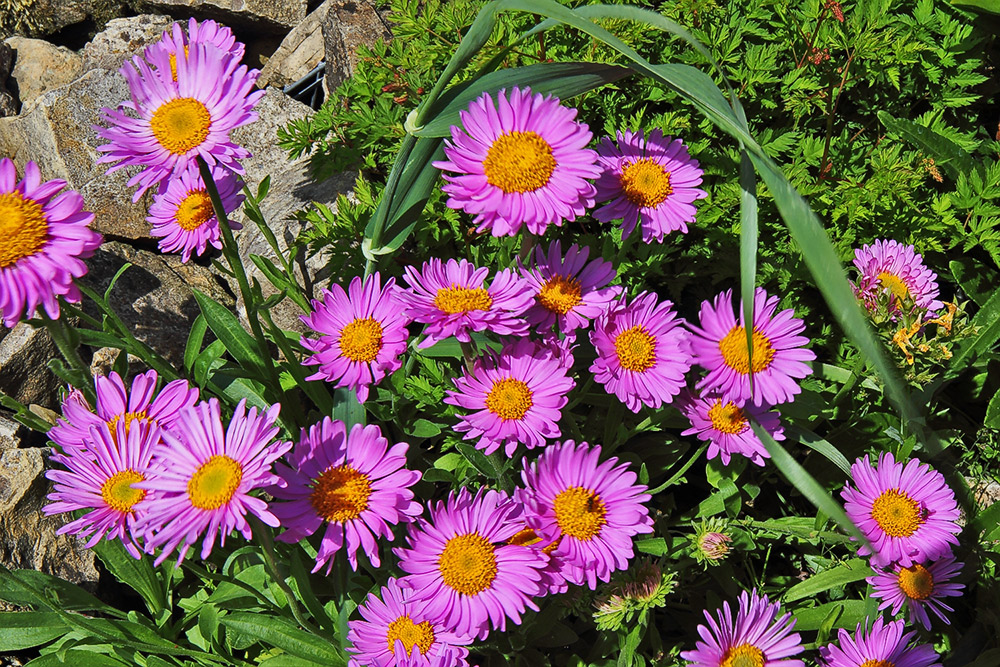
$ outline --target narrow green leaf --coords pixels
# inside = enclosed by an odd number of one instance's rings
[[[111,334],[105,332],[82,328],[77,328],[76,330],[80,337],[80,341],[84,344],[96,347],[109,347],[118,349],[122,349],[124,346],[123,342],[117,337]]]
[[[850,463],[836,447],[810,430],[792,425],[788,425],[785,430],[787,436],[796,439],[801,443],[823,455],[830,461],[836,465],[849,478],[851,474]]]
[[[142,596],[153,616],[157,616],[164,607],[163,591],[162,586],[148,558],[136,559],[130,556],[119,541],[101,540],[92,550],[117,580],[131,587]]]
[[[25,667],[73,667],[77,666],[98,667],[130,667],[128,663],[119,660],[109,655],[83,649],[70,649],[64,652],[46,654],[30,661]]]
[[[119,279],[133,264],[127,262],[121,266],[112,278],[104,294],[104,301],[109,302],[111,292]]]
[[[832,611],[841,606],[843,611],[829,629],[842,628],[853,630],[859,623],[864,621],[865,615],[865,600],[847,600],[828,603],[814,607],[800,609],[793,612],[796,621],[795,630],[805,632],[818,630],[829,618]]]
[[[949,363],[948,376],[954,377],[968,366],[976,357],[985,353],[1000,339],[1000,291],[994,291],[992,295],[971,320],[970,326],[979,329],[979,333],[956,344],[953,353],[953,357]]]
[[[889,129],[916,147],[928,157],[933,158],[935,164],[943,168],[951,178],[957,180],[960,174],[967,174],[975,169],[977,165],[975,159],[966,151],[951,140],[931,129],[917,124],[910,120],[893,116],[885,111],[879,111],[877,115],[880,121]]]
[[[984,425],[988,428],[1000,428],[1000,389],[993,396],[988,405]]]
[[[481,473],[491,479],[497,479],[500,475],[501,471],[496,467],[491,459],[480,450],[472,446],[465,443],[457,443],[456,447],[461,454]]]
[[[207,321],[203,315],[199,314],[192,324],[191,328],[185,348],[183,360],[184,366],[189,375],[192,371],[194,363],[201,349],[207,329]]]
[[[53,612],[0,612],[0,652],[4,653],[18,651],[42,645],[65,635],[70,629],[58,614]]]
[[[221,618],[222,625],[235,631],[255,637],[264,644],[282,649],[293,655],[327,667],[346,666],[346,660],[333,644],[298,628],[295,624],[284,618],[258,614],[240,613],[232,613]]]
[[[746,336],[748,363],[752,365],[753,359],[752,354],[753,350],[752,337],[756,324],[753,319],[758,243],[758,206],[756,190],[756,181],[752,163],[747,152],[741,149],[739,182],[741,190],[740,283],[741,287],[742,313]],[[754,376],[752,372],[748,375],[753,388]]]
[[[833,588],[862,580],[872,575],[873,571],[866,560],[859,558],[855,558],[840,564],[836,565],[805,580],[793,586],[786,591],[782,599],[787,603],[802,599],[809,598]]]
[[[961,257],[948,263],[953,278],[958,283],[969,298],[979,306],[982,307],[996,291],[996,285],[1000,283],[1000,275],[995,271],[990,269],[971,257]]]
[[[259,375],[264,375],[265,364],[256,347],[256,343],[251,335],[243,328],[235,314],[227,308],[198,290],[193,288],[194,296],[209,327],[237,362],[249,371]]]
[[[366,413],[363,405],[358,401],[356,393],[352,390],[344,388],[338,388],[333,391],[334,404],[332,419],[343,421],[346,425],[348,431],[356,424],[365,424],[365,419]]]
[[[79,586],[45,573],[33,570],[10,570],[2,569],[0,573],[0,599],[19,606],[28,606],[80,611],[97,611],[114,616],[124,616],[123,613],[101,601]],[[41,591],[45,597],[39,598],[32,591]]]
[[[662,556],[669,552],[669,546],[664,538],[660,537],[650,538],[640,539],[635,541],[635,547],[637,551],[658,557]]]

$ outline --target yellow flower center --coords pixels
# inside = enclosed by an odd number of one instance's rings
[[[41,250],[47,244],[49,228],[47,219],[40,204],[33,199],[25,198],[18,192],[0,194],[0,269],[12,266],[21,259],[32,256]]]
[[[600,533],[602,526],[606,524],[606,509],[604,503],[596,493],[578,486],[573,486],[562,491],[554,498],[553,507],[556,521],[563,534],[585,541],[589,540]]]
[[[656,365],[655,352],[656,340],[643,325],[636,325],[618,334],[614,342],[617,357],[620,365],[627,370],[635,372],[644,372]]]
[[[725,364],[730,368],[741,374],[749,374],[751,370],[749,362],[745,327],[736,325],[732,328],[724,338],[720,341],[719,346]],[[775,356],[775,351],[769,339],[755,328],[752,334],[753,373],[760,373],[769,367]]]
[[[342,355],[354,362],[368,363],[374,361],[382,348],[383,334],[383,329],[380,323],[375,319],[370,317],[362,319],[355,319],[342,328],[339,344]]]
[[[203,103],[193,98],[175,98],[163,104],[154,111],[150,124],[154,136],[160,145],[172,154],[183,155],[202,144],[208,136],[212,123],[211,115]]]
[[[511,537],[507,542],[508,545],[523,546],[529,546],[537,543],[542,540],[533,529],[526,527]]]
[[[904,493],[894,488],[886,491],[874,500],[871,515],[885,533],[893,537],[910,537],[925,520],[917,502]]]
[[[445,584],[458,593],[471,596],[476,595],[490,587],[497,574],[497,563],[493,545],[477,533],[456,536],[448,540],[438,560],[438,568]]]
[[[415,644],[419,649],[421,655],[426,655],[434,643],[435,637],[431,623],[426,621],[418,624],[413,623],[409,616],[402,616],[388,624],[387,638],[388,646],[391,653],[395,655],[395,644],[397,640],[402,641],[406,654],[410,655]]]
[[[667,198],[673,191],[670,180],[670,173],[664,170],[662,166],[649,157],[625,165],[620,176],[620,183],[626,197],[630,202],[640,207],[655,208]]]
[[[356,518],[367,509],[372,490],[370,479],[349,465],[345,464],[325,470],[316,480],[310,498],[310,503],[320,516],[331,522],[346,522]]]
[[[745,431],[748,427],[748,422],[741,409],[732,402],[728,402],[723,404],[721,400],[717,400],[709,409],[708,415],[714,429],[729,434],[737,434]]]
[[[889,660],[881,659],[868,659],[858,667],[895,667],[895,663]]]
[[[575,278],[568,278],[557,275],[550,278],[542,288],[536,298],[541,305],[548,310],[559,315],[565,315],[574,307],[582,301],[580,281]]]
[[[452,285],[446,288],[442,288],[437,291],[434,302],[435,307],[448,314],[453,314],[478,310],[490,310],[493,300],[485,288],[469,288]]]
[[[890,272],[880,272],[877,277],[882,287],[888,290],[897,298],[903,302],[909,295],[909,289],[900,277]]]
[[[744,643],[734,647],[727,649],[720,664],[720,667],[762,667],[765,663],[765,658],[763,652],[757,647],[747,643]]]
[[[145,480],[144,476],[140,473],[130,469],[126,469],[119,472],[106,480],[101,488],[102,499],[112,509],[119,512],[131,512],[133,506],[146,496],[146,490],[134,488],[130,485]]]
[[[214,216],[214,211],[210,196],[203,190],[191,190],[179,204],[174,217],[178,225],[185,231],[195,231]]]
[[[901,589],[910,599],[923,600],[928,599],[932,594],[934,590],[934,581],[932,573],[921,565],[916,564],[907,568],[902,568],[898,575],[898,583]]]
[[[200,467],[192,476],[187,485],[187,492],[192,505],[198,509],[207,510],[216,509],[228,503],[236,492],[242,480],[243,472],[242,466],[238,462],[226,455],[214,455]]]
[[[530,192],[547,185],[557,165],[551,146],[536,132],[514,132],[504,133],[497,138],[490,147],[482,164],[488,182],[508,194]]]
[[[117,424],[124,419],[125,425],[125,431],[126,435],[129,433],[132,423],[139,420],[148,420],[147,414],[144,410],[137,412],[130,412],[115,416],[106,422],[114,444],[119,444],[117,438],[116,430]]]
[[[494,382],[490,391],[486,398],[485,404],[489,411],[504,421],[522,419],[526,413],[533,405],[533,393],[525,382],[512,378],[504,378]]]

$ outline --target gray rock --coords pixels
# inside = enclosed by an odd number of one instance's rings
[[[307,0],[145,0],[144,5],[155,11],[199,18],[212,19],[231,26],[250,26],[258,28],[269,28],[283,32],[297,25],[307,16]]]
[[[58,407],[58,392],[61,382],[47,367],[49,360],[60,356],[46,329],[37,329],[22,321],[9,331],[0,341],[0,390],[26,405],[34,403],[49,407]]]
[[[103,293],[119,268],[127,262],[133,265],[122,275],[111,294],[111,303],[118,315],[137,339],[147,344],[177,367],[181,367],[184,349],[192,322],[200,312],[191,289],[195,288],[232,309],[234,300],[219,283],[209,268],[193,263],[182,263],[178,255],[162,255],[136,248],[121,242],[105,242],[88,262],[90,271],[83,279],[84,283]]]
[[[14,53],[12,48],[4,42],[0,42],[0,117],[4,117],[16,115],[19,111],[20,105],[16,95],[7,88],[6,84],[13,68]]]
[[[5,43],[15,51],[15,63],[10,76],[16,84],[23,110],[28,107],[41,95],[47,91],[67,84],[75,80],[82,70],[82,58],[74,52],[64,47],[56,46],[43,40],[15,36],[7,39]]]
[[[21,434],[20,436],[21,425],[17,422],[0,415],[0,450],[19,448],[21,441]]]
[[[312,113],[311,109],[274,89],[269,89],[256,108],[261,118],[256,122],[233,131],[234,141],[248,148],[253,156],[244,162],[248,183],[253,192],[264,177],[270,175],[270,192],[261,205],[263,216],[276,236],[283,253],[298,235],[304,225],[292,215],[316,201],[334,208],[338,195],[349,193],[356,179],[356,173],[343,173],[319,183],[314,182],[308,174],[307,159],[288,160],[286,152],[275,144],[277,129],[296,119]],[[277,258],[255,224],[246,220],[240,212],[233,219],[244,224],[244,229],[237,234],[240,251],[249,275],[258,279],[262,286],[265,297],[277,292],[249,259],[250,253],[266,256],[277,264]],[[325,256],[317,255],[307,260],[300,256],[297,268],[299,282],[317,294],[328,277],[321,274],[326,262]],[[303,312],[294,303],[287,299],[271,311],[275,322],[282,329],[302,331],[303,326],[297,317]],[[237,311],[245,322],[245,310],[239,298]]]
[[[322,26],[325,46],[326,72],[326,83],[328,91],[333,91],[352,74],[358,61],[357,50],[360,45],[372,46],[379,38],[389,39],[391,34],[387,23],[371,3],[364,0],[330,0],[328,11]]]
[[[35,37],[53,33],[67,26],[82,22],[92,15],[95,0],[15,0],[6,2],[0,9],[0,34],[6,35],[13,34]]]
[[[51,487],[44,475],[46,448],[11,449],[0,452],[0,563],[11,569],[33,569],[48,573],[74,583],[95,586],[99,577],[92,552],[84,548],[81,541],[70,535],[56,536],[56,531],[70,519],[70,515],[45,516],[42,511]]]
[[[83,70],[104,69],[117,71],[126,60],[139,53],[148,45],[159,40],[163,32],[175,21],[171,17],[159,15],[144,14],[132,17],[109,20],[104,30],[96,35],[82,50]]]
[[[262,88],[266,86],[284,87],[304,77],[324,59],[324,42],[322,25],[334,0],[326,0],[303,21],[290,32],[262,69],[256,84]]]

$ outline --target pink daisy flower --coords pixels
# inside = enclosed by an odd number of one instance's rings
[[[444,402],[474,412],[460,416],[454,431],[465,432],[465,440],[477,440],[476,447],[489,454],[505,444],[505,453],[510,458],[521,442],[529,448],[544,446],[548,438],[556,438],[561,434],[558,425],[562,409],[568,401],[567,394],[575,385],[558,358],[549,351],[525,338],[505,347],[499,355],[489,354],[477,359],[471,372],[453,380],[456,390],[448,390]]]
[[[895,565],[890,572],[876,571],[875,576],[867,578],[867,582],[874,587],[873,596],[882,600],[878,610],[891,606],[891,612],[895,617],[904,605],[909,609],[911,621],[921,624],[927,630],[931,629],[930,619],[927,613],[928,609],[944,622],[950,624],[944,612],[955,611],[944,602],[942,598],[960,596],[966,585],[950,581],[962,571],[963,564],[950,555],[925,565],[916,563],[909,567]]]
[[[915,252],[914,246],[901,244],[894,240],[877,240],[873,243],[856,250],[853,262],[859,273],[858,283],[854,287],[864,306],[871,311],[876,309],[880,298],[888,299],[890,312],[899,313],[904,302],[911,299],[917,307],[936,313],[944,304],[937,299],[939,291],[935,273],[923,264],[921,255]]]
[[[189,19],[186,35],[180,23],[174,23],[170,30],[164,31],[161,40],[148,47],[143,54],[148,62],[159,62],[162,57],[158,52],[164,52],[169,62],[172,80],[177,82],[177,54],[183,53],[186,59],[192,45],[205,44],[225,53],[238,62],[242,59],[245,52],[244,44],[236,41],[235,37],[229,28],[212,20],[207,20],[200,23],[193,18]]]
[[[489,269],[476,267],[468,261],[451,259],[444,263],[437,257],[425,263],[419,272],[412,266],[404,267],[404,276],[410,288],[397,292],[398,299],[405,309],[405,314],[426,325],[425,338],[418,347],[428,347],[453,335],[460,341],[469,342],[471,332],[488,330],[498,335],[520,336],[526,333],[528,327],[521,315],[530,305],[533,298],[530,285],[509,269],[500,271],[487,289],[484,285]]]
[[[166,181],[165,188],[154,197],[147,220],[151,225],[150,236],[160,239],[158,249],[164,253],[181,252],[183,262],[188,262],[193,252],[196,256],[203,254],[209,244],[218,249],[222,247],[219,224],[211,200],[197,166],[192,164],[177,176]],[[235,174],[216,165],[211,167],[212,177],[218,189],[226,215],[239,208],[245,198],[240,192],[244,184]],[[229,221],[230,227],[235,230],[243,228],[240,223]]]
[[[694,335],[690,343],[695,361],[709,372],[696,386],[700,390],[720,392],[726,399],[737,403],[748,401],[757,406],[778,404],[791,401],[802,390],[794,379],[808,376],[811,370],[804,362],[815,359],[815,353],[802,347],[809,343],[809,338],[797,335],[805,329],[805,323],[793,317],[793,309],[786,309],[775,314],[778,302],[777,297],[769,297],[763,289],[756,288],[753,308],[752,369],[750,365],[742,303],[739,307],[739,319],[734,315],[731,290],[726,290],[716,297],[713,303],[702,302],[699,318],[701,327],[689,326]]]
[[[390,578],[385,586],[381,588],[381,598],[370,592],[367,599],[358,609],[363,619],[349,622],[348,640],[353,644],[347,650],[353,654],[349,661],[349,667],[467,667],[468,646],[473,640],[472,636],[458,634],[443,624],[428,617],[421,606],[412,603],[413,591],[399,585],[395,578]]]
[[[449,195],[447,205],[474,215],[478,231],[490,230],[494,237],[515,235],[523,225],[533,234],[542,234],[550,223],[561,227],[563,221],[573,221],[594,204],[595,188],[587,179],[597,177],[601,170],[596,164],[597,154],[586,147],[593,136],[586,124],[575,121],[577,110],[559,105],[558,99],[531,93],[530,89],[513,87],[509,92],[500,90],[495,106],[490,93],[485,93],[460,115],[462,127],[451,126],[451,141],[445,140],[444,150],[447,160],[433,163],[435,167],[455,174],[444,174],[443,191]]]
[[[106,424],[91,427],[89,451],[74,447],[65,454],[53,453],[52,460],[65,466],[68,470],[48,470],[45,477],[54,482],[53,490],[48,496],[49,503],[42,509],[47,516],[79,510],[91,510],[79,518],[63,526],[56,532],[60,535],[70,533],[89,539],[85,547],[92,548],[103,538],[120,540],[131,555],[137,559],[142,557],[138,546],[139,532],[136,528],[138,505],[147,492],[132,485],[145,480],[154,448],[160,443],[159,427],[153,423],[141,422],[131,428],[123,421],[119,421],[113,433]]]
[[[764,466],[764,459],[771,457],[751,427],[748,416],[755,420],[776,440],[785,440],[779,414],[764,407],[758,407],[751,404],[738,404],[725,399],[718,392],[699,396],[685,391],[677,406],[693,425],[680,435],[696,435],[700,439],[708,442],[707,458],[712,459],[718,456],[724,465],[728,465],[732,454],[742,455],[750,459],[755,465]]]
[[[863,545],[859,547],[859,555],[871,555],[872,564],[882,568],[896,562],[905,567],[950,555],[952,545],[958,545],[956,535],[962,530],[956,521],[960,515],[954,493],[947,485],[942,474],[916,459],[897,463],[891,453],[883,453],[873,468],[867,456],[858,460],[851,466],[851,483],[842,490],[846,513],[871,543],[874,553]]]
[[[598,581],[608,581],[612,572],[628,568],[628,560],[634,556],[632,536],[653,531],[653,521],[645,504],[650,498],[646,486],[637,484],[637,475],[615,457],[600,463],[601,447],[567,441],[547,447],[536,461],[524,467],[522,475],[525,491],[521,497],[526,507],[525,519],[546,544],[559,543],[551,552],[561,563],[560,573],[570,582],[596,589]]]
[[[543,576],[541,582],[544,591],[543,595],[554,595],[568,592],[569,583],[565,575],[566,569],[563,565],[563,559],[555,553],[560,543],[560,539],[550,540],[543,539],[533,528],[527,526],[526,517],[522,515],[521,529],[507,540],[507,544],[519,546],[540,552],[548,557],[548,563],[541,571]],[[526,502],[526,490],[518,488],[514,493],[515,502],[521,504]]]
[[[161,75],[170,68],[164,51],[156,52],[164,59],[152,66],[137,56],[120,70],[128,82],[132,97],[116,110],[105,108],[101,110],[102,118],[110,127],[95,127],[98,136],[108,142],[96,150],[106,153],[98,163],[115,162],[108,172],[131,166],[142,167],[141,171],[128,181],[128,186],[139,185],[132,200],[137,201],[146,190],[169,178],[176,177],[201,157],[211,166],[216,164],[239,174],[245,173],[238,161],[250,155],[247,150],[230,142],[230,132],[235,128],[256,120],[257,114],[251,110],[264,94],[264,90],[252,91],[258,72],[241,65],[227,53],[204,43],[190,44],[187,57],[177,60],[178,81],[174,81]]]
[[[137,508],[145,513],[137,527],[144,533],[147,554],[163,547],[154,564],[158,565],[178,549],[178,566],[195,542],[202,540],[201,559],[208,558],[217,539],[223,546],[227,536],[235,529],[249,540],[252,532],[245,516],[250,512],[267,526],[278,527],[279,521],[269,510],[265,501],[250,495],[251,491],[280,483],[281,479],[271,472],[271,464],[291,448],[292,442],[271,442],[280,429],[274,424],[281,406],[275,405],[259,415],[256,407],[246,410],[245,399],[240,401],[225,431],[222,424],[219,401],[214,398],[183,411],[172,433],[162,432],[163,445],[157,450],[146,481],[137,483],[136,487],[150,492]]]
[[[59,318],[59,296],[70,302],[79,304],[81,295],[73,280],[87,274],[87,267],[82,260],[91,257],[102,242],[102,236],[89,228],[95,214],[82,210],[84,202],[79,193],[71,190],[57,195],[67,184],[59,179],[42,182],[38,166],[30,161],[25,164],[23,178],[19,182],[13,161],[4,157],[0,162],[0,235],[3,239],[0,249],[0,317],[6,327],[13,327],[24,318],[34,318],[40,305],[51,319]]]
[[[401,569],[410,574],[399,583],[415,591],[410,603],[425,603],[423,618],[437,622],[461,635],[472,635],[484,640],[492,629],[505,631],[508,618],[518,625],[525,608],[539,609],[530,599],[544,592],[542,581],[547,559],[541,552],[505,543],[519,531],[522,507],[496,490],[481,490],[473,497],[465,488],[431,510],[429,521],[420,521],[416,531],[411,530],[407,538],[410,548],[394,548]]]
[[[790,658],[803,651],[799,633],[791,633],[795,623],[789,612],[778,618],[780,603],[776,601],[771,603],[766,595],[743,591],[739,598],[739,607],[735,621],[728,600],[713,618],[707,610],[703,611],[709,625],[699,625],[697,629],[702,640],[696,643],[696,650],[682,652],[680,656],[697,667],[731,667],[747,665],[774,667],[805,667],[803,660]]]
[[[607,204],[592,214],[595,219],[604,222],[622,218],[623,240],[629,236],[639,223],[644,243],[662,242],[665,234],[675,231],[688,232],[686,223],[695,221],[696,209],[693,202],[708,195],[705,191],[696,187],[702,183],[703,172],[682,141],[664,136],[661,130],[653,129],[646,140],[643,133],[617,132],[618,146],[609,137],[602,138],[598,151],[598,162],[604,170],[596,182],[596,200]]]
[[[869,631],[865,630],[863,624],[859,624],[853,637],[844,628],[838,631],[839,647],[832,644],[819,648],[824,667],[906,667],[940,667],[939,658],[932,646],[924,644],[907,646],[916,635],[916,631],[904,634],[904,621],[898,620],[885,624],[882,618],[877,618]]]
[[[690,368],[689,334],[680,324],[669,300],[658,303],[655,293],[642,292],[629,305],[623,296],[619,303],[599,316],[589,337],[597,352],[597,357],[590,368],[597,382],[603,384],[608,392],[614,394],[633,412],[638,412],[643,404],[656,409],[677,395],[684,386],[684,376]]]
[[[123,379],[116,372],[94,378],[97,399],[96,414],[91,408],[79,390],[73,389],[62,403],[63,416],[48,433],[48,437],[65,451],[88,447],[93,427],[106,424],[114,438],[118,422],[124,423],[127,432],[132,424],[150,422],[169,432],[179,420],[181,410],[194,405],[198,401],[199,392],[197,388],[192,388],[186,380],[181,379],[168,383],[160,392],[156,391],[158,376],[154,370],[134,376],[130,389],[126,389]]]
[[[377,272],[365,279],[354,277],[346,291],[339,285],[335,284],[323,291],[322,300],[311,300],[313,312],[300,318],[308,327],[321,335],[318,339],[301,338],[302,346],[314,353],[302,364],[319,366],[318,371],[306,379],[321,379],[356,390],[359,402],[367,401],[370,386],[379,382],[402,365],[401,355],[406,351],[409,319],[398,307],[394,295],[399,291],[391,277],[382,288],[380,276]]]
[[[346,547],[348,561],[353,569],[357,569],[357,550],[362,547],[375,568],[381,565],[376,537],[392,539],[391,526],[420,514],[422,509],[409,488],[420,479],[421,473],[405,468],[408,443],[397,443],[391,447],[377,426],[356,424],[348,434],[344,422],[324,417],[323,421],[303,431],[288,459],[288,464],[278,463],[275,470],[282,483],[268,491],[278,500],[290,501],[274,503],[270,508],[285,530],[277,539],[293,544],[315,533],[326,524],[313,573],[325,566],[329,575],[336,553]]]
[[[587,327],[590,321],[609,308],[611,303],[623,291],[620,286],[606,287],[616,276],[616,271],[611,263],[599,258],[588,263],[589,248],[580,248],[574,243],[563,257],[560,242],[556,240],[549,245],[547,253],[540,248],[536,248],[534,266],[531,270],[520,267],[520,272],[532,287],[535,302],[524,314],[525,320],[539,331],[549,330],[556,324],[561,333],[569,335],[579,328]]]

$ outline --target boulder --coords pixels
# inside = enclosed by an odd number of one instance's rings
[[[50,359],[59,358],[59,353],[46,329],[37,328],[21,321],[0,340],[0,390],[25,405],[34,403],[49,407],[58,407],[58,392],[62,382],[49,370],[47,365]]]
[[[36,99],[48,90],[66,85],[76,79],[82,71],[82,58],[74,52],[64,47],[57,46],[43,40],[14,36],[4,42],[15,51],[14,67],[10,75],[16,85],[23,110],[31,106]]]
[[[0,42],[0,117],[15,116],[19,111],[20,105],[16,95],[7,88],[6,84],[13,68],[14,54],[13,50],[9,45],[4,42]]]
[[[32,569],[44,572],[74,583],[95,587],[99,577],[93,553],[83,546],[83,542],[70,535],[57,536],[56,531],[70,519],[70,515],[45,516],[42,511],[51,488],[50,483],[44,476],[46,448],[5,449],[0,454],[0,563],[10,569]]]
[[[104,30],[96,35],[82,50],[83,72],[95,69],[119,70],[123,63],[134,55],[141,53],[146,46],[160,39],[163,32],[175,21],[171,17],[160,15],[143,14],[136,16],[111,20],[107,24]]]
[[[0,414],[0,450],[12,449],[20,447],[21,442],[21,424]]]
[[[16,34],[35,37],[53,33],[63,28],[87,20],[92,14],[96,0],[13,0],[13,2],[4,2],[4,6],[0,8],[0,35]]]
[[[273,86],[281,88],[297,81],[306,75],[324,60],[324,40],[322,26],[334,0],[326,0],[301,23],[288,34],[264,66],[257,81],[258,87]]]
[[[157,12],[168,13],[181,17],[194,16],[199,19],[213,19],[230,26],[249,26],[258,29],[269,29],[273,32],[284,32],[300,23],[307,15],[307,0],[145,0],[144,6]]]
[[[332,92],[346,79],[350,77],[358,61],[357,51],[359,46],[371,46],[380,38],[388,40],[391,36],[388,24],[373,6],[364,0],[329,0],[327,13],[322,25],[326,65],[325,73],[327,89]]]

